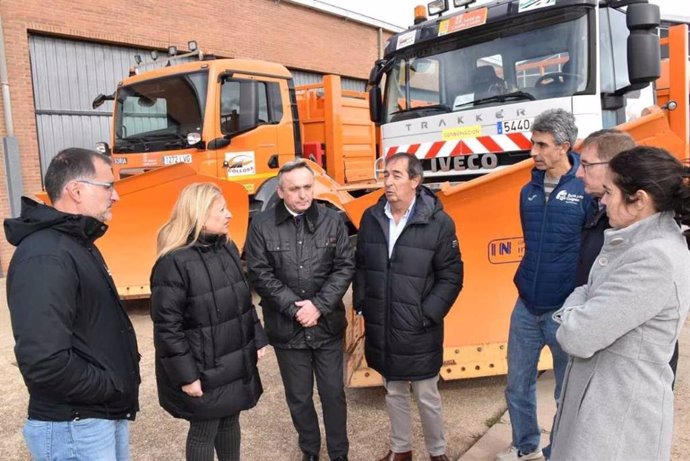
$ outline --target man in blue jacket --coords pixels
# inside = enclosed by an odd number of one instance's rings
[[[532,145],[531,156],[534,162],[531,180],[522,188],[520,196],[520,213],[525,245],[525,252],[514,279],[519,295],[511,317],[508,347],[508,383],[505,393],[512,426],[512,445],[508,451],[495,457],[497,461],[541,459],[542,454],[536,408],[536,388],[537,366],[542,349],[547,346],[551,349],[556,383],[555,398],[559,397],[563,375],[568,358],[558,344],[555,334],[558,326],[551,317],[575,287],[575,276],[580,247],[581,230],[594,210],[592,199],[585,194],[584,183],[575,175],[580,163],[578,154],[571,151],[578,135],[573,115],[561,109],[551,109],[537,116],[532,126]],[[548,446],[543,454],[548,458]]]

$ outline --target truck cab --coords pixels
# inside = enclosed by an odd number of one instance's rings
[[[116,92],[112,146],[114,168],[117,179],[127,177],[164,166],[180,163],[191,164],[199,174],[240,182],[250,194],[254,194],[267,177],[275,176],[279,165],[295,158],[299,145],[294,136],[295,126],[290,101],[291,73],[282,65],[251,60],[221,59],[186,63],[134,75],[120,83]]]
[[[434,181],[460,181],[509,166],[529,157],[531,123],[538,114],[549,108],[562,108],[574,114],[581,138],[600,128],[612,127],[639,117],[643,109],[655,103],[652,83],[659,75],[659,41],[656,31],[659,21],[658,6],[636,2],[584,0],[553,0],[537,2],[524,0],[500,0],[423,21],[392,37],[387,44],[384,57],[372,70],[369,83],[372,119],[380,124],[383,156],[404,151],[413,153],[423,161],[426,177]],[[448,1],[436,1],[429,5],[442,13]]]

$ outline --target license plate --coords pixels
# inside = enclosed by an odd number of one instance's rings
[[[532,119],[516,119],[512,120],[506,120],[497,122],[497,134],[505,134],[513,132],[520,132],[529,131],[532,123]]]
[[[179,154],[177,155],[169,155],[163,157],[163,161],[164,165],[171,165],[179,163],[192,163],[192,154]]]

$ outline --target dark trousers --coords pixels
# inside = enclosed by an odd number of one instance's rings
[[[219,461],[240,461],[240,435],[239,413],[221,419],[198,421],[191,421],[186,444],[186,461],[214,461],[214,448],[218,456]]]
[[[347,426],[346,402],[343,381],[343,356],[342,341],[337,340],[329,343],[317,349],[285,349],[275,348],[278,363],[292,420],[299,436],[299,447],[306,454],[319,455],[321,441],[318,420],[313,401],[314,375],[315,376],[322,407],[328,453],[331,459],[348,455],[349,444],[347,434]]]

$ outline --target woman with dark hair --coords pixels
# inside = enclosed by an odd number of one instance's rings
[[[248,282],[242,270],[237,246],[228,238],[228,225],[231,217],[221,190],[213,183],[195,183],[183,189],[167,223],[160,229],[157,240],[158,257],[151,276],[151,314],[153,319],[156,356],[156,375],[160,405],[173,416],[191,421],[186,444],[186,460],[191,461],[214,461],[214,449],[220,461],[240,461],[240,436],[239,413],[256,405],[262,391],[257,366],[257,358],[265,354],[267,339],[253,306]]]
[[[561,324],[556,334],[560,345],[571,357],[567,368],[554,428],[552,461],[592,459],[612,461],[655,460],[670,460],[673,419],[672,373],[669,363],[678,336],[690,308],[690,253],[680,225],[690,225],[690,191],[687,172],[681,163],[664,150],[650,147],[636,147],[619,154],[610,161],[604,184],[603,199],[612,228],[605,232],[604,245],[593,266],[587,283],[574,291],[553,318]]]

